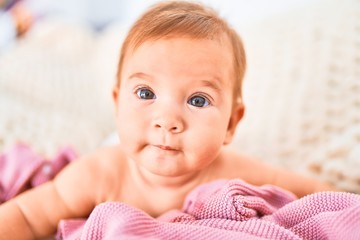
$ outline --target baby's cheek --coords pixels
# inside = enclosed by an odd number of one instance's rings
[[[140,135],[143,131],[140,126],[141,120],[141,116],[134,113],[130,111],[121,111],[119,112],[118,121],[118,131],[120,136],[121,142],[124,145],[130,142],[132,142],[136,139],[139,138],[139,133]]]
[[[204,124],[203,127],[197,129],[197,133],[194,133],[193,136],[188,138],[189,142],[186,144],[191,144],[193,151],[197,152],[198,158],[204,159],[204,161],[207,161],[212,159],[216,157],[220,150],[224,140],[224,136],[223,132],[225,132],[219,128],[215,127],[204,127]]]

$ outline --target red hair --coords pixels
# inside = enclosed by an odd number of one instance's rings
[[[234,95],[234,101],[242,97],[242,83],[246,66],[246,60],[245,51],[241,40],[238,34],[213,10],[200,4],[184,1],[170,1],[156,4],[143,14],[134,24],[131,28],[122,46],[118,68],[117,77],[117,87],[120,86],[122,67],[126,54],[130,51],[134,51],[144,42],[150,40],[155,40],[167,37],[188,37],[196,39],[209,39],[220,40],[226,37],[230,43],[233,57]]]

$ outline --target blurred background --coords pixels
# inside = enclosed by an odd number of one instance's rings
[[[25,0],[21,1],[13,0],[1,0],[0,3],[2,6],[3,10],[7,10],[15,5],[19,2],[38,19],[42,17],[53,17],[55,16],[76,21],[82,21],[97,28],[101,28],[114,22],[120,22],[127,26],[134,22],[137,17],[149,6],[160,0],[137,0],[133,1],[115,0],[78,0],[74,1],[66,0],[62,1],[48,0]],[[229,0],[220,1],[216,0],[201,0],[201,2],[213,7],[225,18],[233,24],[245,26],[252,22],[264,19],[272,15],[280,14],[284,12],[311,4],[320,0],[293,0],[289,1],[283,0],[275,0],[271,1],[261,0],[252,0],[254,1],[242,0],[237,1]]]
[[[215,8],[241,35],[247,52],[248,64],[244,85],[244,99],[246,106],[246,114],[240,125],[232,145],[239,150],[256,156],[264,161],[323,179],[343,189],[360,193],[360,0],[274,0],[230,1],[203,0],[202,2]],[[0,0],[0,153],[20,142],[27,143],[38,152],[46,156],[53,156],[61,146],[70,145],[80,154],[92,151],[105,142],[116,140],[111,90],[114,83],[120,46],[130,26],[147,7],[158,1],[150,0],[120,1],[101,0],[17,0]]]

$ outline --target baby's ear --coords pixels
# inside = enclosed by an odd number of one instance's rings
[[[115,85],[112,90],[112,96],[115,109],[115,112],[117,112],[118,101],[119,93],[119,87],[116,85]]]
[[[244,104],[242,102],[238,102],[236,106],[234,108],[230,117],[227,131],[226,136],[224,142],[225,145],[231,143],[232,140],[236,130],[236,128],[241,119],[243,118],[245,110]]]

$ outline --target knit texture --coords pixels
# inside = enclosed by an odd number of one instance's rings
[[[97,206],[87,220],[70,220],[62,221],[59,226],[58,238],[65,239],[192,239],[196,240],[229,239],[352,239],[360,239],[360,195],[341,192],[323,192],[314,194],[298,199],[292,194],[273,186],[267,185],[260,187],[253,186],[240,180],[219,180],[201,186],[191,192],[186,199],[182,210],[175,210],[168,212],[156,219],[151,217],[140,210],[119,202],[104,203]]]
[[[360,25],[360,2],[356,0],[316,0],[301,8],[297,8],[240,29],[233,23],[243,39],[248,59],[248,68],[245,76],[244,87],[245,116],[239,125],[232,146],[238,150],[257,156],[261,160],[306,174],[334,184],[341,189],[360,193]],[[70,145],[81,154],[95,150],[109,134],[115,131],[111,90],[114,85],[120,45],[126,32],[123,26],[111,26],[99,35],[95,35],[84,25],[69,24],[53,19],[46,19],[35,26],[32,31],[18,42],[17,47],[0,57],[0,152],[12,147],[18,140],[30,143],[36,151],[48,157],[54,156],[63,145]]]
[[[47,159],[35,152],[28,146],[24,144],[18,144],[8,151],[4,152],[0,155],[0,204],[14,197],[18,194],[28,189],[35,187],[52,179],[53,179],[58,172],[71,161],[76,158],[76,153],[70,148],[63,148],[51,159]]]
[[[232,145],[270,163],[294,170],[333,183],[339,188],[360,193],[360,50],[360,2],[356,0],[335,1],[331,0],[322,0],[301,9],[295,9],[289,14],[275,16],[241,31],[248,57],[248,67],[244,84],[244,100],[246,108],[244,119],[240,123]]]

